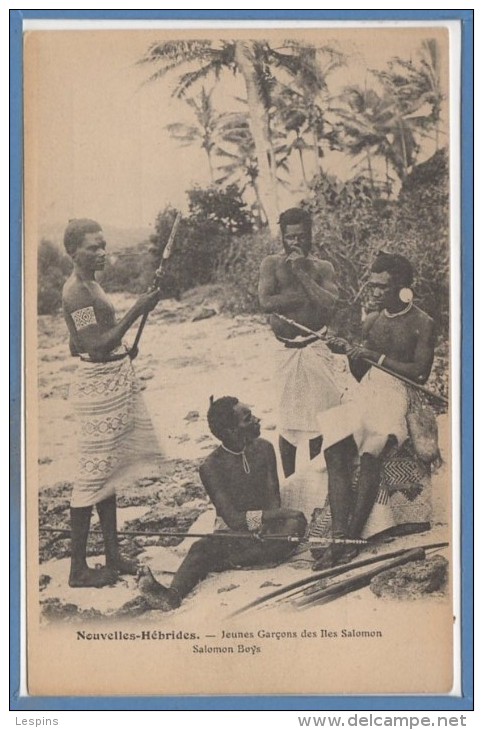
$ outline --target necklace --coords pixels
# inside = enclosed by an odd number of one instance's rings
[[[389,313],[387,309],[383,310],[384,315],[388,318],[393,318],[404,315],[405,314],[410,311],[413,305],[413,302],[410,302],[405,308],[397,312],[393,313]]]
[[[222,449],[223,449],[229,453],[235,455],[239,456],[240,455],[242,456],[242,460],[243,468],[246,474],[250,474],[250,468],[245,452],[245,448],[241,451],[237,452],[229,449],[223,444],[221,444]]]

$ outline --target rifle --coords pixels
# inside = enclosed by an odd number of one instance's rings
[[[119,538],[130,537],[191,538],[195,539],[202,538],[219,538],[270,541],[279,541],[297,544],[303,543],[320,545],[341,544],[352,544],[362,546],[377,544],[373,541],[370,542],[365,539],[331,538],[307,538],[289,535],[277,534],[263,534],[243,532],[227,531],[218,531],[207,533],[196,533],[185,531],[143,531],[123,530],[117,532]],[[64,535],[71,535],[71,529],[66,527],[53,528],[49,526],[39,527],[39,532]],[[94,529],[89,533],[102,535],[102,531]],[[387,538],[379,542],[385,543],[392,541],[392,538]]]
[[[361,360],[375,368],[380,370],[386,373],[410,386],[439,402],[447,407],[448,405],[448,399],[430,390],[408,378],[400,374],[396,373],[392,370],[365,358],[360,358]],[[319,332],[317,332],[297,322],[278,313],[273,314],[283,321],[295,327],[306,334],[308,334],[326,343],[330,346],[330,342],[331,338]]]
[[[154,291],[160,288],[162,281],[162,275],[166,261],[170,258],[173,248],[175,236],[181,219],[181,213],[178,211],[175,218],[168,241],[163,251],[161,262],[155,273],[154,279],[149,291]],[[142,318],[133,344],[130,350],[130,354],[136,352],[138,348],[139,342],[148,318],[149,312],[145,312]]]

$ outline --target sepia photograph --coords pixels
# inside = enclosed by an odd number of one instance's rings
[[[181,27],[28,29],[23,34],[25,403],[26,685],[30,696],[454,695],[460,693],[459,593],[460,587],[459,320],[459,137],[458,31],[443,23],[338,23],[274,27]]]

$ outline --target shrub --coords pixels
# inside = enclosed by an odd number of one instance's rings
[[[225,249],[219,262],[217,274],[217,281],[226,285],[223,307],[226,311],[237,313],[255,313],[260,311],[258,299],[258,285],[260,265],[264,257],[277,249],[277,243],[272,240],[267,230],[265,230],[233,238]]]
[[[240,239],[241,235],[251,230],[253,225],[252,218],[235,184],[223,190],[213,187],[204,190],[197,187],[188,192],[190,214],[182,219],[177,230],[173,254],[166,266],[167,271],[173,275],[182,291],[200,285],[212,283],[216,280],[220,267]],[[170,205],[157,215],[155,226],[155,233],[151,238],[151,248],[155,264],[159,265],[163,251],[168,241],[177,213]]]
[[[329,259],[335,267],[340,293],[340,305],[337,312],[335,326],[343,334],[350,335],[360,318],[360,307],[364,302],[364,284],[368,277],[371,263],[379,249],[405,254],[415,267],[415,302],[435,319],[440,333],[447,338],[449,315],[449,205],[447,153],[440,149],[432,158],[414,168],[403,184],[398,199],[391,201],[372,195],[368,183],[361,178],[342,184],[334,178],[320,176],[313,188],[313,197],[307,204],[313,215],[314,247],[322,257]]]
[[[39,246],[38,253],[38,279],[37,306],[39,314],[52,314],[58,311],[61,305],[62,293],[62,288],[65,281],[70,274],[72,267],[72,263],[70,259],[57,245],[46,239],[42,239]]]
[[[449,283],[450,271],[449,258],[450,254],[449,239],[449,177],[447,151],[441,148],[427,161],[415,167],[402,186],[398,202],[398,211],[395,238],[400,250],[413,262],[417,275],[417,291],[422,308],[435,319],[442,334],[447,338],[449,329]]]
[[[147,290],[152,282],[155,268],[148,253],[146,242],[134,247],[128,247],[122,251],[107,258],[105,268],[100,276],[99,280],[106,292],[119,292],[123,291],[136,294]]]

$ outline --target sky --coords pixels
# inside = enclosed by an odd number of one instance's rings
[[[179,148],[164,128],[171,122],[192,122],[186,103],[171,98],[174,76],[144,85],[151,68],[136,63],[154,40],[173,38],[173,32],[145,30],[46,31],[34,30],[25,35],[25,109],[26,209],[41,228],[62,225],[71,217],[92,217],[106,224],[129,228],[153,227],[156,215],[167,203],[186,209],[185,190],[196,184],[205,185],[210,181],[203,151],[194,147]],[[333,76],[332,85],[365,84],[369,68],[382,68],[392,56],[414,57],[421,39],[446,32],[440,29],[356,29],[341,31],[330,28],[303,34],[312,42],[325,43],[336,40],[349,57],[347,66]],[[243,84],[240,78],[228,73],[217,87],[216,102],[221,111],[233,109],[233,96],[243,95]],[[283,206],[294,204],[303,196],[300,190],[282,201]],[[340,156],[333,172],[349,173],[340,167]],[[295,31],[283,31],[283,37],[294,37]]]

